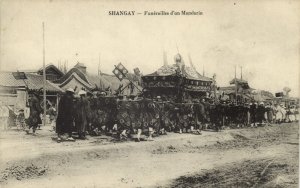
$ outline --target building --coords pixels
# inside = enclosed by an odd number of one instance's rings
[[[5,104],[11,106],[14,110],[23,109],[27,106],[29,92],[33,91],[37,91],[43,88],[43,76],[38,74],[30,73],[25,73],[26,79],[16,79],[12,72],[0,72],[0,100]],[[47,80],[45,85],[46,91],[46,96],[48,103],[56,105],[59,98],[59,94],[64,91],[58,87],[54,84]],[[42,92],[41,97],[42,99]]]
[[[48,80],[52,82],[54,82],[59,79],[65,74],[54,65],[52,64],[50,64],[46,66],[45,69],[46,76],[46,80]],[[43,75],[43,68],[40,68],[37,72],[37,74],[42,75]]]

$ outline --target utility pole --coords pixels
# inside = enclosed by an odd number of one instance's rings
[[[43,35],[43,105],[44,103],[43,110],[44,110],[43,117],[43,126],[47,125],[46,124],[46,87],[45,89],[46,85],[46,78],[45,63],[45,31],[44,31],[45,29],[44,22],[42,23]]]
[[[99,88],[102,89],[105,87],[102,87],[101,74],[100,66],[101,60],[101,55],[99,52],[99,56],[98,69],[99,83]]]
[[[235,81],[235,104],[237,104],[237,84],[236,71],[236,65],[235,68],[235,79],[234,77]]]
[[[168,64],[166,51],[164,49],[163,54],[163,58],[164,66],[167,66]]]
[[[98,75],[101,76],[100,64],[101,62],[101,54],[99,52],[99,56],[98,67]]]
[[[240,67],[241,69],[241,81],[243,79],[242,74],[242,66]]]

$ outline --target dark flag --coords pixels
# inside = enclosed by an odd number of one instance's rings
[[[119,63],[116,67],[115,65],[115,69],[112,71],[119,80],[122,81],[128,72],[128,70],[121,64],[123,63]]]

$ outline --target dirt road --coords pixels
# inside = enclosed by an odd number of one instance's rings
[[[298,165],[299,140],[298,123],[268,126],[267,127],[226,130],[218,133],[206,131],[201,135],[179,134],[170,134],[157,138],[153,141],[116,143],[107,137],[92,137],[88,140],[72,142],[57,143],[51,140],[54,134],[45,128],[35,137],[19,132],[12,131],[0,135],[1,151],[0,186],[5,187],[137,187],[298,187]]]

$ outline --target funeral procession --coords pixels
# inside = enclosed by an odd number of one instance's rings
[[[299,86],[299,44],[296,39],[300,39],[297,28],[289,24],[300,20],[296,15],[295,2],[289,4],[279,0],[274,7],[268,2],[261,3],[248,1],[227,3],[217,1],[185,4],[175,1],[184,9],[180,10],[170,3],[159,1],[164,10],[154,9],[154,2],[150,1],[143,5],[145,9],[130,9],[120,2],[114,4],[104,1],[92,1],[88,3],[71,1],[2,1],[1,5],[0,42],[0,187],[50,187],[76,188],[87,187],[276,187],[299,187],[299,111],[300,107]],[[194,15],[148,14],[143,12],[172,12],[176,11],[202,12]],[[212,6],[220,10],[211,14]],[[254,9],[257,13],[255,19],[251,16]],[[276,18],[279,11],[284,18]],[[218,8],[222,4],[229,10]],[[174,9],[166,9],[172,5]],[[202,9],[196,9],[201,4]]]

